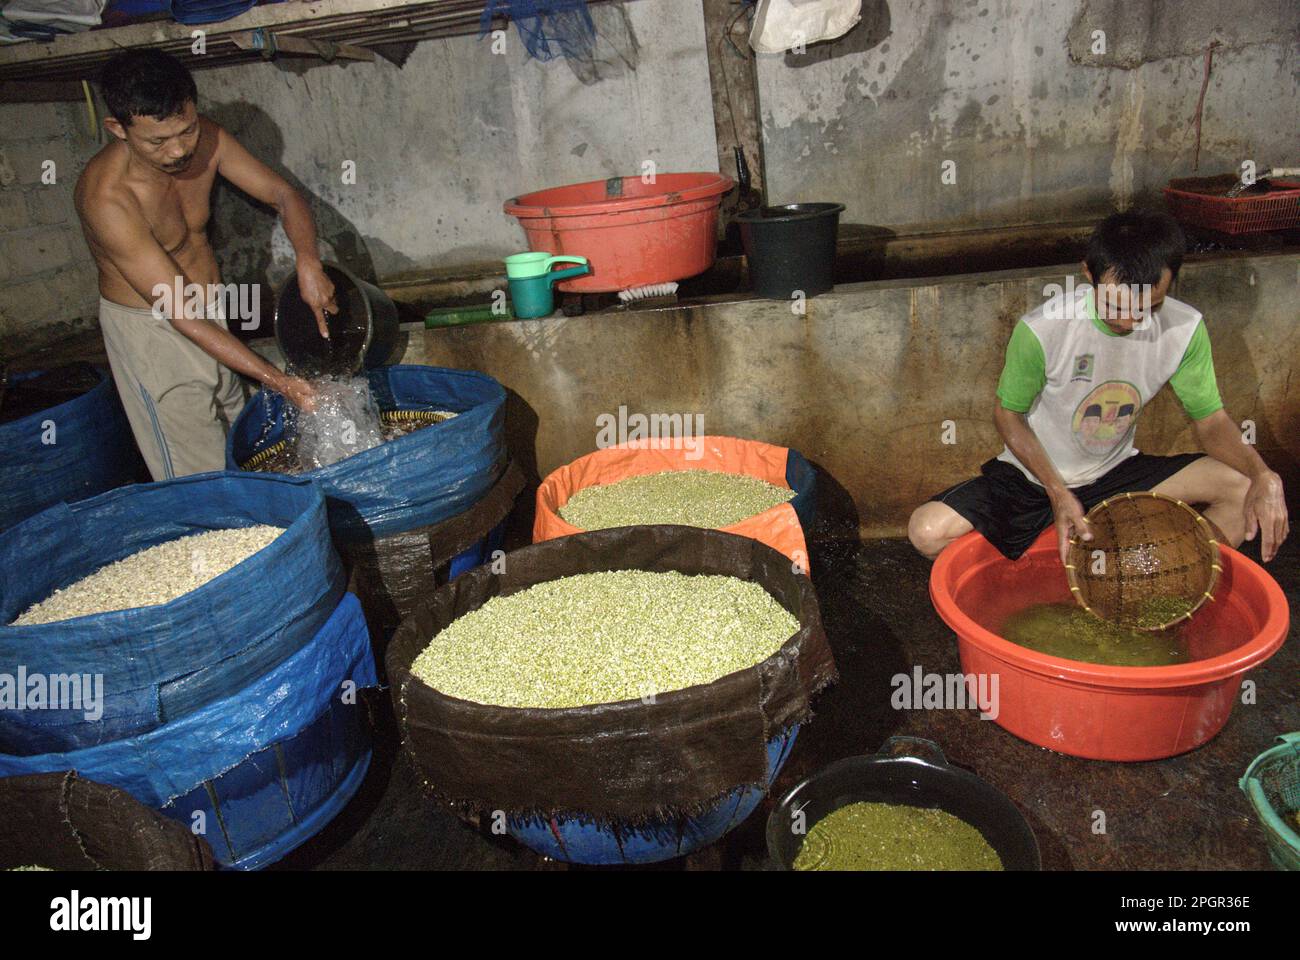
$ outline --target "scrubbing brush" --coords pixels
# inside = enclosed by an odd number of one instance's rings
[[[667,299],[675,302],[678,285],[677,281],[631,288],[618,292],[618,297],[622,303],[629,305],[643,301]]]

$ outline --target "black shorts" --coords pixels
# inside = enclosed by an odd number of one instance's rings
[[[1041,486],[1028,480],[1018,467],[992,458],[981,466],[981,475],[953,486],[932,498],[954,509],[1009,559],[1017,560],[1054,520],[1049,499]],[[1092,483],[1071,489],[1086,511],[1107,498],[1126,492],[1147,491],[1202,457],[1201,453],[1158,456],[1139,453],[1129,457]]]

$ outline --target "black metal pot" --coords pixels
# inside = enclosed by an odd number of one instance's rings
[[[938,745],[922,738],[891,737],[876,755],[848,757],[821,769],[790,790],[770,814],[767,825],[767,841],[770,857],[781,869],[790,870],[808,829],[831,812],[854,802],[875,802],[941,809],[976,827],[998,854],[1006,870],[1041,870],[1041,862],[1037,841],[1023,816],[1006,795],[971,772],[949,765]],[[926,750],[933,759],[895,753],[895,746]]]
[[[314,314],[301,297],[296,274],[290,276],[277,297],[274,319],[274,331],[277,342],[290,368],[307,375],[353,376],[362,369],[384,365],[395,345],[399,331],[397,308],[382,290],[338,264],[325,262],[324,271],[334,285],[338,314],[326,315],[330,336],[328,340],[321,337]]]

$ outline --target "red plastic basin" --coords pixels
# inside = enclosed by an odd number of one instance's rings
[[[714,173],[657,174],[653,183],[644,183],[640,177],[617,177],[547,189],[507,200],[503,210],[518,219],[525,232],[530,250],[588,257],[592,273],[555,284],[568,292],[614,292],[634,287],[681,280],[707,270],[715,260],[717,221],[721,199],[735,184],[730,178]]]
[[[1057,552],[1054,529],[1048,529],[1017,563],[1008,561],[978,533],[970,533],[949,545],[935,562],[930,579],[930,596],[939,615],[956,632],[963,673],[998,675],[998,713],[995,722],[1022,739],[1059,752],[1092,759],[1131,761],[1163,758],[1194,749],[1214,737],[1226,723],[1237,700],[1242,674],[1267,659],[1281,647],[1289,626],[1289,609],[1281,588],[1260,566],[1231,548],[1221,546],[1222,575],[1214,596],[1185,626],[1194,659],[1186,664],[1155,667],[1121,667],[1084,663],[1043,654],[1009,642],[996,633],[1008,615],[1038,602],[1073,602]]]

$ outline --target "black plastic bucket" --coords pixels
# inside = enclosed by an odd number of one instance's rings
[[[909,737],[892,737],[876,755],[850,757],[823,768],[794,787],[770,814],[767,825],[767,841],[770,858],[782,869],[790,870],[807,831],[828,813],[854,802],[877,802],[941,809],[976,827],[998,854],[1006,870],[1041,870],[1041,861],[1037,842],[1027,822],[1007,796],[974,774],[948,764],[940,748],[931,741]],[[933,759],[891,753],[891,747],[922,748],[933,755]]]
[[[832,290],[839,214],[846,208],[841,203],[797,203],[753,209],[736,216],[749,268],[751,282],[756,294],[769,299],[790,299],[799,290],[807,298]]]
[[[320,374],[346,376],[357,374],[363,368],[371,369],[385,364],[396,343],[399,331],[397,307],[380,288],[362,279],[338,264],[325,262],[322,268],[334,286],[338,314],[326,315],[331,338],[327,340],[320,336],[315,316],[302,297],[295,274],[289,277],[278,296],[274,316],[274,331],[277,342],[289,365],[296,371],[312,375]]]

